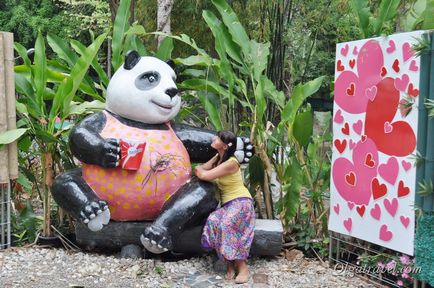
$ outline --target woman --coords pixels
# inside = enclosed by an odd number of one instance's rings
[[[254,235],[255,215],[253,200],[247,188],[244,186],[238,161],[233,155],[236,149],[236,135],[229,131],[221,131],[214,137],[211,147],[217,150],[218,154],[205,164],[196,167],[195,171],[198,178],[207,181],[215,181],[220,191],[221,201],[221,207],[209,215],[202,234],[201,242],[204,249],[215,249],[219,257],[224,259],[227,264],[226,280],[232,280],[236,275],[235,283],[241,284],[247,282],[249,277],[249,273],[247,265],[247,260]]]

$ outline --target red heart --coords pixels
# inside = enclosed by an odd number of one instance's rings
[[[365,212],[365,206],[363,205],[361,206],[357,206],[356,209],[358,213],[362,218]]]
[[[351,83],[349,89],[348,87],[346,91],[348,96],[354,96],[355,88],[355,87],[354,83]]]
[[[356,175],[352,171],[350,172],[349,173],[345,175],[345,179],[348,185],[349,184],[351,186],[356,186]]]
[[[404,186],[404,184],[402,180],[399,182],[398,189],[398,197],[402,197],[407,196],[410,192],[410,191],[409,187]]]
[[[394,59],[396,60],[394,61],[392,67],[394,71],[398,73],[400,70],[399,64],[399,60],[398,59]]]
[[[372,158],[372,154],[368,153],[366,156],[365,163],[366,166],[370,168],[373,168],[375,166],[375,162]]]
[[[384,184],[380,184],[379,180],[376,178],[375,177],[371,183],[371,187],[372,191],[373,199],[376,200],[386,195],[387,193],[387,186]]]
[[[387,73],[387,69],[384,67],[382,67],[381,72],[381,76],[384,77]]]
[[[362,135],[361,138],[361,142],[364,143],[366,141],[367,137],[366,135]]]
[[[347,141],[345,139],[341,141],[342,140],[336,139],[334,142],[334,144],[338,151],[342,154],[346,147]]]
[[[419,91],[418,89],[414,89],[413,84],[414,83],[410,83],[408,87],[408,93],[410,96],[417,97],[419,95]]]
[[[337,63],[337,71],[344,71],[345,69],[346,68],[342,65],[342,61],[340,60],[338,60]]]
[[[355,65],[355,59],[351,59],[349,62],[350,67],[353,69]]]
[[[349,124],[347,123],[345,123],[343,128],[341,130],[343,134],[348,135],[349,135]]]
[[[399,108],[400,93],[394,86],[394,79],[388,77],[380,81],[377,85],[377,94],[374,100],[368,102],[365,118],[365,132],[366,136],[374,141],[379,151],[392,156],[406,156],[413,152],[416,146],[416,137],[412,128],[406,121],[398,121],[392,122]],[[385,130],[385,122],[389,123],[391,129]]]

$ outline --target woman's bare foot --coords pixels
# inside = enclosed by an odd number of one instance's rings
[[[235,277],[235,282],[236,284],[240,284],[247,283],[249,279],[249,274],[248,267],[246,261],[237,261],[235,262],[237,270],[238,273],[236,279]]]
[[[230,280],[234,279],[235,275],[235,270],[234,263],[231,261],[226,261],[227,265],[227,269],[225,277],[226,280]]]

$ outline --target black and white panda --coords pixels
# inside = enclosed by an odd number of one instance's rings
[[[165,62],[153,57],[140,57],[137,52],[133,51],[126,54],[124,65],[115,72],[107,89],[106,109],[85,118],[72,129],[70,135],[70,147],[73,155],[82,162],[82,168],[66,172],[57,177],[52,188],[53,197],[57,203],[74,217],[86,224],[91,231],[100,231],[111,219],[117,221],[153,221],[151,225],[142,233],[141,240],[146,249],[154,253],[161,253],[172,249],[172,240],[186,228],[205,219],[218,204],[214,196],[215,188],[213,184],[199,180],[192,176],[190,161],[201,163],[207,161],[216,153],[210,145],[216,132],[185,125],[179,125],[171,122],[180,110],[181,100],[175,82],[176,76],[172,67]],[[139,170],[126,170],[119,166],[120,154],[120,139],[131,139],[146,142],[146,147]],[[247,162],[252,155],[252,148],[247,139],[239,138],[237,145],[237,159]]]

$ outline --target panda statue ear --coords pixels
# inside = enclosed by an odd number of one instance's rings
[[[173,60],[169,59],[170,60],[166,60],[166,64],[167,64],[173,69],[175,69],[175,65],[176,66]]]
[[[141,57],[140,56],[137,51],[131,50],[127,52],[125,56],[124,69],[129,70],[130,70],[139,62]]]

